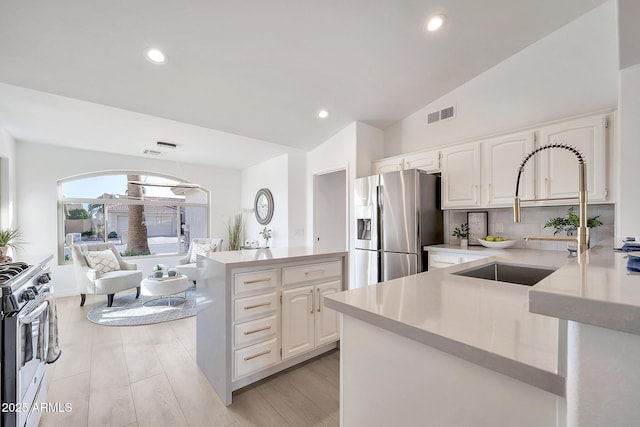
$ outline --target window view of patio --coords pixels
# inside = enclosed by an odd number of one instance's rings
[[[71,245],[80,243],[101,242],[112,242],[123,257],[186,253],[192,237],[208,237],[207,221],[209,209],[209,193],[197,185],[162,176],[139,174],[107,173],[77,177],[59,182],[60,250],[65,263],[72,260]]]

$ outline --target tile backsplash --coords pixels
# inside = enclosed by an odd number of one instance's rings
[[[459,243],[459,239],[451,236],[453,229],[463,223],[467,222],[467,212],[478,211],[488,211],[488,226],[489,234],[501,236],[519,240],[513,247],[520,248],[551,250],[562,250],[567,248],[567,242],[524,241],[523,236],[528,235],[553,235],[554,230],[550,228],[544,228],[544,224],[551,218],[557,216],[566,216],[569,206],[554,206],[550,207],[521,207],[521,223],[513,223],[513,212],[511,208],[484,209],[472,210],[452,210],[444,211],[445,243],[455,244]],[[592,244],[605,239],[613,238],[614,232],[615,204],[603,204],[601,205],[588,205],[587,212],[587,217],[599,216],[602,226],[590,229],[591,240]]]

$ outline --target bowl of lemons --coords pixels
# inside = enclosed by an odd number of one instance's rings
[[[516,240],[499,236],[488,235],[484,239],[480,238],[477,239],[482,245],[488,248],[499,248],[501,249],[508,248],[514,245],[516,242]]]

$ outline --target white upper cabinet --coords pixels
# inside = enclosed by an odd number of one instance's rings
[[[442,171],[441,175],[442,179],[442,209],[469,207],[476,207],[480,206],[480,184],[481,180],[480,171],[480,142],[473,143],[450,147],[442,150]]]
[[[527,131],[483,141],[482,146],[483,155],[482,170],[482,192],[483,206],[511,206],[515,197],[518,168],[524,157],[534,149],[534,131]],[[535,172],[534,165],[535,159],[530,159],[521,176],[518,195],[524,199],[535,198]]]
[[[599,115],[546,126],[540,129],[540,139],[538,143],[538,147],[550,144],[562,144],[569,145],[578,149],[584,157],[587,165],[587,177],[588,201],[607,201],[607,191],[606,166],[607,162],[606,135],[606,115]],[[567,150],[559,149],[548,149],[537,154],[537,195],[542,198],[561,197],[577,197],[579,184],[578,171],[578,161],[576,155]]]
[[[403,170],[404,166],[403,158],[390,158],[388,159],[383,159],[373,162],[373,174],[380,174],[388,172],[399,171]]]
[[[423,170],[429,173],[440,172],[440,150],[433,150],[414,153],[403,157],[396,157],[383,159],[373,162],[373,173],[378,174],[409,169],[418,169]]]
[[[440,150],[433,150],[435,151],[421,152],[410,155],[404,156],[404,169],[419,169],[429,173],[439,172],[441,170],[440,165]]]

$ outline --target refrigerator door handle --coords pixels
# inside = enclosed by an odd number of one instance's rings
[[[378,237],[378,250],[380,250],[384,247],[383,244],[384,237],[383,234],[383,216],[382,214],[384,209],[383,196],[382,198],[383,192],[383,186],[379,184],[376,188],[376,195],[378,203],[377,204],[377,215]]]

